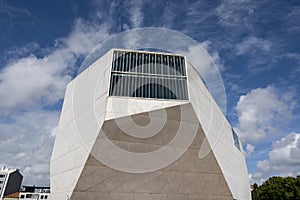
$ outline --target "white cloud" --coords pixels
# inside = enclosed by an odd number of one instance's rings
[[[263,40],[263,39],[252,36],[250,37],[245,38],[242,42],[237,44],[236,47],[237,55],[249,54],[253,52],[260,51],[269,51],[271,47],[272,43],[266,40]]]
[[[47,106],[53,106],[63,99],[66,85],[71,79],[72,75],[76,73],[74,65],[79,57],[84,56],[100,41],[104,39],[108,36],[106,26],[102,25],[91,24],[81,20],[76,20],[73,30],[67,38],[63,38],[57,39],[55,47],[40,49],[38,45],[31,45],[12,49],[19,55],[24,57],[18,58],[15,57],[4,66],[0,72],[0,132],[0,165],[5,165],[12,168],[19,168],[24,176],[23,184],[49,185],[49,166],[52,149],[60,112],[59,108],[46,109]],[[39,48],[39,53],[43,52],[45,56],[30,55],[26,55],[30,47]]]
[[[17,6],[15,7],[8,4],[3,1],[1,1],[0,14],[8,15],[10,19],[15,18],[24,18],[24,17],[28,18],[32,18],[31,14],[28,9],[24,8],[18,8]],[[10,20],[11,22],[12,24],[12,20]]]
[[[261,170],[259,171],[266,172],[270,171],[270,164],[268,160],[261,160],[263,161],[259,161],[257,164],[257,168]],[[262,176],[264,174],[260,173],[258,173]]]
[[[98,25],[90,23],[87,22],[81,19],[77,19],[75,22],[74,28],[68,37],[60,40],[58,41],[62,41],[65,44],[67,49],[77,55],[85,55],[91,51],[100,41],[108,37],[109,35],[107,31],[107,25],[105,24]]]
[[[142,8],[142,1],[136,0],[138,1],[134,0],[136,1],[131,1],[129,5],[131,9],[130,10],[130,20],[132,24],[132,28],[136,28],[140,27],[143,21],[143,15],[141,10]]]
[[[162,16],[160,20],[160,23],[162,27],[167,27],[165,28],[171,27],[174,23],[174,19],[176,16],[176,14],[174,12],[175,9],[177,4],[173,3],[175,4],[170,4],[167,6],[165,6]]]
[[[292,52],[294,53],[289,52],[285,54],[280,57],[285,58],[286,58],[295,60],[300,63],[300,54],[296,53]]]
[[[190,46],[187,51],[179,51],[182,55],[186,55],[188,59],[201,75],[209,90],[219,106],[224,113],[226,113],[226,96],[224,84],[223,80],[221,76],[220,72],[223,68],[218,52],[214,52],[208,53],[210,43],[211,42],[207,41],[200,44],[201,45]]]
[[[143,22],[144,18],[143,9],[145,9],[144,6],[146,1],[133,0],[121,1],[115,0],[111,0],[107,2],[100,0],[92,0],[91,3],[94,7],[96,11],[96,16],[93,16],[94,19],[106,22],[107,28],[114,31],[119,30],[117,31],[122,31],[127,30],[131,28],[137,28],[142,27]]]
[[[287,53],[286,53],[280,56],[280,58],[285,59],[291,60],[294,64],[290,64],[293,65],[294,69],[290,71],[291,77],[296,76],[294,77],[298,77],[300,73],[300,55],[299,53],[289,52]]]
[[[247,141],[256,142],[263,139],[272,134],[280,132],[280,126],[287,123],[292,117],[292,113],[295,106],[294,96],[293,92],[286,91],[284,92],[277,91],[274,86],[269,86],[265,88],[260,88],[254,89],[249,92],[245,95],[241,96],[236,106],[236,109],[238,113],[238,123],[235,128],[237,131],[242,141]]]
[[[252,144],[247,144],[246,147],[246,156],[248,156],[254,153],[255,153],[255,146],[251,145]]]
[[[297,165],[300,166],[300,134],[296,133],[291,133],[280,140],[275,142],[273,145],[273,149],[269,152],[269,157],[272,163],[283,164],[293,165]]]
[[[273,143],[272,148],[268,155],[268,159],[263,160],[258,162],[256,168],[257,166],[257,171],[253,174],[251,181],[260,183],[271,175],[288,176],[295,176],[299,175],[300,171],[300,133],[293,133],[295,132],[289,134],[277,141]]]
[[[49,185],[49,169],[50,157],[52,150],[54,139],[52,134],[53,128],[58,124],[59,112],[57,111],[34,110],[34,111],[13,114],[9,116],[9,122],[0,122],[0,128],[1,126],[0,134],[1,138],[0,143],[1,160],[0,165],[5,165],[8,167],[12,167],[19,168],[24,177],[23,184]]]
[[[27,107],[38,107],[43,105],[52,104],[56,102],[63,97],[65,86],[70,80],[71,78],[66,72],[67,68],[73,65],[75,60],[72,53],[64,49],[60,49],[55,51],[51,54],[42,58],[38,58],[32,55],[28,57],[17,60],[4,67],[0,74],[0,110],[7,112],[21,108],[23,109]]]
[[[0,59],[3,60],[8,61],[5,63],[10,63],[17,59],[21,57],[26,57],[33,54],[34,53],[39,51],[43,51],[43,49],[41,49],[38,43],[34,42],[30,42],[21,47],[13,47],[9,50],[5,52],[1,55],[0,54]]]
[[[254,13],[255,7],[254,3],[252,1],[248,0],[234,0],[236,1],[230,0],[224,0],[216,9],[216,14],[219,18],[219,19],[218,23],[222,25],[223,26],[227,26],[231,27],[242,26],[246,27],[250,26],[249,19]]]
[[[75,21],[73,30],[67,38],[59,39],[57,41],[57,47],[41,58],[31,54],[26,57],[14,59],[4,66],[0,72],[0,109],[2,112],[10,112],[20,108],[24,109],[34,107],[39,107],[54,103],[63,98],[66,84],[71,80],[71,74],[74,74],[73,69],[77,56],[84,56],[100,41],[104,39],[108,36],[107,30],[105,25],[97,25],[88,23],[80,19]],[[37,44],[33,43],[32,45],[25,45],[25,47],[20,47],[20,49],[12,49],[19,55],[24,55],[29,47],[39,48]],[[45,50],[47,53],[49,50]]]

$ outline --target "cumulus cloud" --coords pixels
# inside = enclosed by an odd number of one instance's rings
[[[300,133],[296,133],[292,132],[279,140],[273,143],[272,148],[268,155],[268,159],[263,160],[258,162],[256,167],[258,171],[251,176],[252,182],[256,182],[260,183],[264,180],[270,175],[291,176],[296,176],[300,174]]]
[[[49,166],[52,149],[60,112],[56,105],[62,100],[65,92],[66,85],[76,73],[76,63],[81,56],[85,56],[100,41],[104,39],[108,36],[105,24],[98,25],[89,23],[80,19],[75,21],[74,28],[67,38],[58,38],[55,46],[44,49],[40,49],[39,45],[34,43],[18,48],[13,49],[8,53],[20,56],[9,60],[2,68],[0,72],[0,145],[1,158],[0,165],[5,165],[8,167],[19,168],[24,176],[23,184],[49,185]],[[43,55],[36,55],[33,50],[28,56],[29,49],[39,49],[39,53],[43,52]]]
[[[63,97],[66,84],[71,80],[77,58],[85,55],[100,41],[108,36],[105,25],[99,25],[91,24],[78,18],[75,22],[73,30],[67,38],[58,39],[56,48],[49,48],[49,50],[43,50],[48,53],[41,57],[33,54],[26,57],[16,58],[10,61],[4,66],[0,72],[0,114],[14,111],[21,108],[23,109],[35,107],[40,107],[54,104]],[[18,49],[14,48],[15,55],[25,56],[29,50],[27,49],[38,48],[38,44],[33,43]],[[14,54],[11,50],[9,54]]]
[[[66,69],[74,64],[75,59],[72,53],[64,49],[59,49],[49,55],[42,58],[38,58],[34,55],[14,61],[3,68],[0,74],[0,110],[5,112],[27,107],[33,107],[55,103],[59,99],[63,97],[65,86],[68,81],[72,78],[67,74]]]
[[[269,152],[269,157],[272,163],[283,164],[296,165],[300,166],[300,134],[296,133],[291,133],[280,140],[275,142],[273,145],[273,149]]]
[[[235,128],[239,134],[240,138],[245,142],[256,142],[274,134],[280,132],[282,125],[287,124],[292,117],[295,106],[294,93],[290,91],[283,92],[278,90],[273,86],[269,86],[265,88],[258,88],[252,90],[246,94],[241,96],[236,106],[236,108],[238,115],[238,123]]]

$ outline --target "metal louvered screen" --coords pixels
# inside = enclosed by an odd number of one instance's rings
[[[176,55],[140,52],[134,52],[115,50],[113,54],[112,70],[110,84],[110,96],[138,97],[145,98],[168,99],[188,100],[187,81],[184,57]]]

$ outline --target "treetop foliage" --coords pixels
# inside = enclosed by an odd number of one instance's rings
[[[291,177],[284,177],[274,176],[272,177],[271,177],[267,180],[260,186],[258,186],[255,182],[253,185],[252,196],[252,200],[300,200],[300,176],[295,177],[297,178]]]

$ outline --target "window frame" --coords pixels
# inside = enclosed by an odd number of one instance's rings
[[[173,100],[189,100],[188,85],[187,80],[185,60],[184,56],[149,52],[135,52],[120,50],[114,50],[109,84],[109,96],[122,97],[154,99]],[[162,87],[164,87],[163,91],[159,91]],[[130,88],[134,88],[134,91],[130,91]],[[143,87],[147,84],[148,88]],[[136,62],[134,62],[134,57]]]

